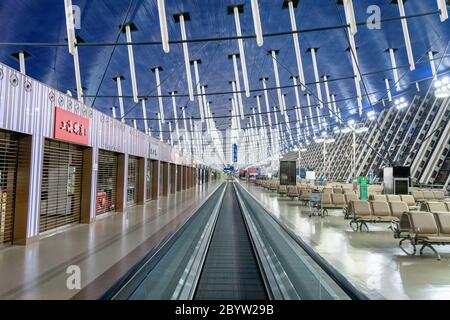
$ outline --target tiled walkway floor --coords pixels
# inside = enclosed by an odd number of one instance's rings
[[[319,217],[308,218],[308,208],[300,205],[298,201],[280,197],[275,193],[250,183],[241,182],[264,206],[293,230],[315,250],[370,298],[379,299],[450,299],[450,246],[436,247],[443,259],[439,262],[431,251],[426,250],[424,256],[407,257],[398,246],[398,240],[394,239],[392,231],[387,229],[388,225],[384,224],[369,224],[371,232],[353,232],[349,225],[349,221],[344,219],[341,210],[330,211],[330,215],[323,218]]]
[[[66,284],[68,276],[66,272],[68,266],[73,265],[79,266],[81,271],[81,283],[82,289],[103,274],[112,266],[122,261],[149,239],[161,239],[173,230],[192,213],[197,206],[218,186],[218,182],[213,182],[209,185],[200,186],[149,202],[145,205],[129,208],[126,212],[114,214],[99,220],[89,225],[80,225],[47,237],[25,247],[21,246],[12,246],[0,250],[0,299],[68,299],[77,294],[80,290],[68,290]]]

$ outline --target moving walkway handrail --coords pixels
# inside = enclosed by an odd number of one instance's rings
[[[327,273],[329,277],[333,279],[350,298],[354,300],[368,300],[368,297],[354,286],[338,271],[304,241],[287,226],[277,217],[273,215],[270,211],[265,208],[264,204],[247,190],[242,185],[240,181],[236,179],[237,183],[244,192],[249,195],[251,199],[257,203],[284,231],[291,236],[291,237],[313,260]]]
[[[224,181],[215,187],[208,196],[204,199],[192,210],[190,215],[174,230],[167,235],[154,247],[135,265],[128,271],[109,289],[100,297],[100,300],[109,300],[114,299],[121,295],[123,291],[131,281],[133,281],[148,264],[152,263],[156,264],[159,256],[160,257],[164,256],[164,254],[170,247],[170,246],[185,229],[187,227],[188,223],[195,215],[210,199],[224,184]]]

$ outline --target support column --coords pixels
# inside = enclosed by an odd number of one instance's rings
[[[162,190],[161,195],[165,197],[168,195],[168,180],[169,176],[168,167],[168,163],[166,162],[162,162]]]
[[[138,161],[138,178],[137,187],[138,185],[137,192],[137,204],[141,205],[145,203],[145,194],[146,168],[146,159],[144,158],[139,158]]]
[[[118,154],[117,158],[118,162],[117,167],[117,176],[116,187],[117,191],[116,196],[116,212],[123,212],[123,211],[125,207],[126,185],[125,181],[127,169],[126,164],[126,155],[124,154]]]
[[[81,223],[87,224],[91,222],[91,218],[92,200],[91,196],[92,194],[92,184],[93,162],[94,162],[93,155],[93,149],[88,147],[83,150],[83,159],[82,176],[81,199]]]
[[[176,171],[177,169],[176,176],[176,181],[177,179],[176,186],[176,190],[177,192],[182,191],[182,166],[180,165],[176,165]]]
[[[183,190],[186,190],[187,188],[187,167],[183,166]]]
[[[19,139],[19,153],[17,167],[16,189],[14,217],[13,244],[18,245],[27,245],[27,238],[29,206],[28,200],[30,195],[31,179],[31,154],[30,150],[32,149],[32,136],[25,136]]]
[[[176,192],[176,172],[177,169],[175,164],[170,164],[170,179],[171,183],[170,184],[170,194],[175,194]]]
[[[160,175],[159,168],[159,161],[155,160],[152,160],[153,171],[152,184],[152,200],[157,200],[159,195],[159,173]]]

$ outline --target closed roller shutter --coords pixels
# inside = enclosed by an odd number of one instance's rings
[[[0,244],[8,244],[12,243],[15,195],[18,151],[18,142],[14,135],[6,132],[0,131]]]
[[[83,149],[79,146],[51,140],[45,140],[42,180],[40,221],[40,232],[46,231],[70,224],[80,222],[81,202],[82,170]]]
[[[128,163],[128,178],[127,199],[127,204],[128,206],[136,204],[137,200],[138,177],[138,159],[137,157],[129,156]]]
[[[99,150],[98,160],[97,183],[96,214],[100,214],[113,211],[114,211],[116,206],[117,179],[117,175],[118,159],[117,154],[112,152],[103,150]]]

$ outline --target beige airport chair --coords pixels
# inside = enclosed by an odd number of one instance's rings
[[[287,196],[291,198],[295,198],[299,196],[297,189],[297,187],[295,186],[288,186],[287,189]]]
[[[396,195],[388,194],[390,195],[386,195],[387,199],[388,202],[397,201],[401,201],[401,197],[400,195]]]
[[[448,212],[448,209],[445,203],[444,202],[430,201],[426,201],[421,204],[420,210],[423,211],[436,213],[434,212]]]
[[[324,209],[334,208],[334,205],[332,201],[332,194],[328,193],[322,193],[321,196],[321,204],[323,209],[326,210]]]
[[[397,220],[397,218],[392,215],[390,206],[388,202],[384,201],[372,201],[371,204],[372,210],[372,214],[370,222],[389,222]]]
[[[333,193],[333,189],[329,188],[323,188],[322,193],[330,194]],[[320,191],[320,188],[319,189]]]
[[[423,254],[423,250],[428,247],[434,252],[438,260],[442,259],[433,245],[446,245],[450,244],[450,213],[436,213],[417,211],[412,211],[402,215],[400,220],[399,227],[394,236],[396,238],[401,239],[399,243],[400,248],[408,255],[416,255],[416,246],[421,244],[420,254]],[[410,252],[403,244],[405,241],[409,242],[412,249]]]
[[[424,201],[434,200],[434,196],[433,191],[428,190],[424,190],[423,192],[422,190],[423,196],[423,198],[426,200]]]
[[[445,194],[443,190],[439,190],[437,191],[433,191],[434,200],[439,201],[444,201],[445,199]]]
[[[422,191],[420,190],[413,190],[412,192],[411,190],[411,195],[413,196],[416,201],[417,202],[421,202],[425,201],[425,199]]]
[[[345,194],[335,193],[331,195],[332,200],[332,204],[333,204],[335,208],[343,209],[346,207],[346,203]]]
[[[311,192],[309,189],[302,189],[301,192],[300,196],[300,200],[305,203],[309,201],[309,196]]]
[[[405,202],[411,211],[412,210],[419,210],[420,206],[416,205],[416,202],[413,196],[411,195],[401,195],[401,201]]]
[[[410,211],[408,206],[406,202],[400,201],[392,201],[394,202],[389,202],[389,204],[392,216],[395,217],[400,220],[400,219],[404,212],[405,213],[406,213]]]
[[[355,194],[346,194],[345,197],[346,205],[343,210],[344,216],[345,219],[349,219],[351,214],[353,213],[352,208],[352,201],[356,201],[358,200],[358,196]]]
[[[372,210],[370,204],[371,203],[367,201],[357,200],[358,201],[353,201],[351,202],[352,220],[350,221],[350,225],[354,231],[358,231],[358,230],[362,231],[362,230],[363,225],[368,231],[368,225],[367,227],[366,221],[370,218],[372,214]]]
[[[342,189],[344,190],[344,194],[347,195],[356,195],[356,192],[354,190],[348,189]]]
[[[343,192],[343,189],[341,188],[333,188],[332,191],[333,189],[333,193],[340,194],[344,193]]]
[[[385,195],[373,194],[369,196],[369,199],[372,201],[387,201],[387,196]]]
[[[279,185],[278,188],[278,193],[281,195],[286,195],[287,193],[287,187],[284,185]]]

